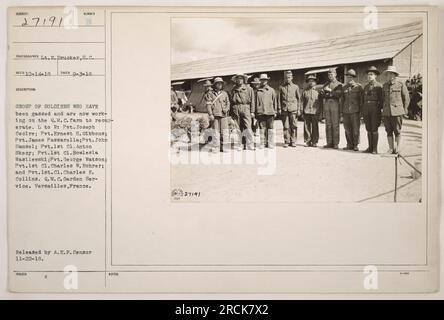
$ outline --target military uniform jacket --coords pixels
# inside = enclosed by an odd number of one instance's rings
[[[233,106],[236,105],[249,105],[251,113],[255,113],[255,102],[253,89],[249,86],[248,86],[244,84],[239,87],[234,87],[231,92],[231,103]]]
[[[211,116],[212,115],[219,117],[223,117],[227,116],[230,108],[230,104],[228,95],[224,90],[219,91],[213,90],[209,90],[205,95],[205,99],[207,107],[208,114]]]
[[[410,100],[409,93],[407,88],[403,82],[397,80],[393,82],[391,81],[384,83],[383,88],[384,99],[382,116],[400,116],[406,114],[406,110],[409,104]]]
[[[366,85],[365,85],[363,93],[363,109],[372,108],[377,108],[377,110],[381,110],[383,107],[383,91],[382,84],[378,82],[375,81],[374,83],[370,83],[370,82]]]
[[[326,105],[326,103],[325,102],[331,99],[336,100],[339,105],[340,109],[342,106],[343,86],[341,82],[340,82],[336,80],[328,83],[324,85],[323,90],[324,105]],[[328,87],[333,91],[329,91],[331,92],[324,90]]]
[[[343,103],[342,112],[348,114],[360,112],[362,107],[363,101],[363,89],[360,83],[352,83],[354,84],[347,83],[343,88]]]
[[[302,94],[302,104],[303,112],[306,114],[319,114],[321,109],[321,102],[320,93],[314,88],[307,88]]]
[[[285,83],[279,87],[278,104],[278,112],[284,112],[286,111],[291,112],[295,112],[299,110],[300,106],[300,98],[301,100],[300,91],[298,85],[291,83]]]
[[[268,85],[264,86],[266,87],[262,87],[257,90],[256,113],[259,115],[275,115],[277,111],[277,98],[276,93],[274,89]]]

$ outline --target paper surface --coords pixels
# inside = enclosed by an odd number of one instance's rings
[[[361,8],[277,8],[26,7],[8,9],[8,161],[9,275],[10,290],[16,292],[155,292],[254,293],[365,292],[398,293],[435,292],[438,285],[438,151],[438,86],[432,79],[437,78],[437,14],[433,8],[383,7],[376,13],[381,25],[373,31],[381,31],[390,20],[393,31],[385,31],[386,41],[375,46],[376,38],[354,55],[357,44],[341,42],[355,34],[356,38],[372,35],[341,31],[329,45],[338,45],[349,53],[333,53],[324,63],[313,48],[294,59],[292,45],[286,33],[273,43],[241,45],[232,34],[233,47],[202,49],[213,34],[225,33],[239,31],[239,37],[246,34],[266,42],[269,25],[287,24],[317,46],[333,38],[324,30],[350,23],[359,32],[368,14]],[[285,148],[281,121],[276,120],[276,147],[260,160],[258,151],[228,151],[232,158],[226,163],[216,163],[219,156],[180,141],[181,155],[193,163],[176,163],[177,150],[172,147],[171,83],[179,82],[190,102],[199,92],[200,80],[222,76],[229,92],[231,76],[237,73],[269,74],[271,87],[283,80],[283,71],[290,69],[303,90],[305,73],[315,70],[319,79],[325,75],[321,69],[336,66],[340,77],[350,70],[377,65],[382,71],[392,64],[402,70],[401,81],[420,72],[423,78],[422,120],[405,120],[403,124],[405,159],[383,156],[387,143],[383,124],[379,127],[380,155],[303,147],[303,122],[299,119],[297,148]],[[398,25],[412,25],[406,35],[407,46],[400,48],[395,35]],[[262,51],[243,64],[222,57]],[[285,43],[289,53],[267,56],[266,49],[283,48]],[[366,148],[366,126],[361,123],[361,150]],[[208,117],[196,104],[192,117]],[[340,125],[340,147],[345,146],[344,126]],[[319,28],[300,26],[308,21],[319,21]],[[323,145],[325,124],[321,121],[319,146]],[[397,197],[394,203],[395,161],[397,165]],[[260,65],[260,55],[265,55],[266,65]],[[360,74],[359,80],[364,86],[368,80]]]

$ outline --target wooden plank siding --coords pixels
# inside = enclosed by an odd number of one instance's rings
[[[249,74],[252,78],[257,76],[261,73],[267,73],[272,79],[268,82],[276,91],[284,78],[284,71],[293,70],[294,81],[302,89],[306,88],[305,77],[305,72],[315,69],[326,67],[337,67],[338,79],[343,82],[345,70],[354,69],[357,73],[357,81],[363,85],[367,83],[366,70],[371,66],[375,66],[382,72],[390,65],[396,65],[403,78],[422,71],[422,23],[418,22],[401,26],[360,33],[345,37],[256,51],[217,58],[195,61],[172,66],[172,81],[185,80],[191,89],[189,100],[198,112],[206,112],[206,106],[202,99],[203,91],[203,82],[196,82],[201,78],[220,76],[226,81],[225,90],[230,91],[233,85],[231,75],[241,72]],[[317,75],[319,84],[325,83],[328,75],[324,72]],[[383,83],[387,80],[384,73],[377,78],[379,82]]]
[[[249,73],[291,69],[303,69],[342,64],[346,64],[387,59],[393,58],[418,38],[423,33],[421,21],[409,24],[359,33],[343,37],[331,39],[284,46],[213,58],[172,65],[171,80],[187,80],[207,77],[231,75],[240,72]]]

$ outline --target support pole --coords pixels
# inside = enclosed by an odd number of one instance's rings
[[[395,161],[395,179],[394,196],[394,202],[397,202],[397,186],[398,182],[397,184],[398,174],[398,155],[397,155],[394,157]]]

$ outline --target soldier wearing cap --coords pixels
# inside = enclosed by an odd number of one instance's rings
[[[304,130],[306,142],[307,146],[312,147],[316,147],[319,139],[319,117],[321,109],[321,100],[320,95],[316,88],[316,82],[317,80],[315,75],[309,75],[306,80],[308,83],[308,88],[303,91],[301,98],[302,108],[304,116]]]
[[[342,106],[343,88],[342,84],[336,78],[337,74],[335,68],[330,68],[328,72],[328,76],[329,80],[327,84],[324,85],[321,92],[323,97],[323,107],[326,125],[326,134],[327,144],[323,147],[338,149],[338,147],[340,136],[340,116],[342,112]]]
[[[254,150],[254,146],[253,141],[251,125],[255,112],[255,102],[253,89],[247,84],[248,76],[244,74],[237,74],[231,78],[236,83],[230,94],[231,110],[233,120],[236,121],[241,131],[242,141],[245,149]]]
[[[368,148],[363,152],[377,154],[378,152],[377,146],[379,138],[378,129],[381,123],[381,111],[383,107],[383,92],[382,85],[376,79],[380,72],[375,66],[371,66],[367,71],[368,83],[365,85],[363,95],[363,104],[362,113],[364,120],[367,133],[368,143]]]
[[[342,107],[343,121],[347,145],[343,150],[350,150],[359,151],[358,146],[360,138],[360,118],[363,101],[363,89],[361,85],[355,81],[356,76],[356,71],[352,69],[349,69],[346,74],[347,80],[347,84],[343,88],[343,105]]]
[[[296,146],[297,132],[297,117],[301,115],[300,99],[301,101],[299,86],[293,83],[293,75],[291,71],[286,71],[284,84],[279,87],[278,102],[278,107],[277,112],[281,117],[283,125],[284,131],[284,148],[289,146],[294,147]]]
[[[400,151],[401,140],[402,118],[406,114],[410,99],[408,90],[404,83],[398,80],[399,73],[396,70],[396,66],[389,66],[387,70],[383,71],[387,74],[388,81],[384,83],[383,88],[384,99],[382,116],[387,136],[389,147],[388,153],[396,154]]]
[[[257,91],[259,88],[261,84],[261,83],[258,77],[256,77],[250,82],[250,86],[254,89],[253,90]]]
[[[216,77],[213,82],[213,89],[208,91],[205,95],[205,99],[210,120],[212,124],[213,134],[213,141],[214,151],[227,151],[226,145],[229,143],[228,124],[228,120],[230,105],[228,94],[223,90],[224,81],[221,77]],[[220,140],[222,136],[222,145]]]
[[[276,114],[277,110],[277,98],[276,93],[274,89],[268,85],[269,77],[265,74],[261,74],[259,78],[261,84],[257,91],[256,110],[256,114],[259,126],[260,132],[260,148],[264,147],[274,148],[274,118]]]

